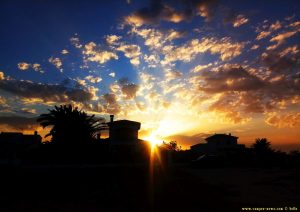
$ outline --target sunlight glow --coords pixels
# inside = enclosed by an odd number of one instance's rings
[[[163,142],[162,138],[159,136],[154,132],[153,131],[150,135],[144,138],[143,139],[150,142],[151,144],[151,146],[152,148],[158,145],[158,146],[162,144]]]

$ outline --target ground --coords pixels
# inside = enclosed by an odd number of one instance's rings
[[[1,191],[0,189],[2,211],[40,211],[128,211],[242,211],[242,207],[297,207],[300,211],[300,169],[291,168],[287,169],[279,168],[205,168],[200,169],[192,168],[188,165],[177,165],[167,168],[156,166],[152,175],[149,166],[117,165],[83,166],[32,166],[13,168],[2,168]]]

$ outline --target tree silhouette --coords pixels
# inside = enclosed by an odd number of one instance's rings
[[[254,141],[256,142],[252,145],[252,147],[256,153],[262,154],[264,153],[268,153],[272,152],[271,145],[271,143],[265,138],[258,138]]]
[[[176,141],[164,142],[163,140],[163,147],[169,150],[174,151],[179,151],[180,149],[178,146]]]
[[[37,120],[43,128],[47,127],[52,126],[52,128],[48,134],[44,137],[52,136],[51,140],[53,143],[66,144],[81,144],[91,142],[98,132],[104,127],[105,122],[104,118],[96,119],[94,115],[89,116],[85,112],[80,110],[76,107],[74,108],[70,105],[60,105],[59,107],[57,106],[46,114],[41,114]]]

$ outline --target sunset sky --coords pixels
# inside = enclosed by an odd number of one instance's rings
[[[108,114],[114,114],[117,119],[127,119],[141,122],[140,139],[149,137],[164,140],[175,140],[185,148],[201,141],[208,135],[215,133],[231,133],[239,138],[239,142],[248,145],[254,142],[255,138],[266,137],[272,142],[273,147],[284,149],[300,149],[300,1],[296,0],[233,1],[209,0],[147,0],[75,1],[31,0],[5,0],[0,2],[0,22],[1,26],[0,41],[0,131],[21,131],[29,133],[36,129],[44,136],[45,132],[35,121],[36,117],[55,105],[70,103],[92,114],[108,118]]]

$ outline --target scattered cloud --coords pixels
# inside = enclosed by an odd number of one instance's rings
[[[62,62],[60,58],[57,58],[51,57],[47,60],[52,64],[61,72],[63,71],[62,66]]]
[[[281,33],[270,39],[270,42],[275,42],[277,43],[271,46],[267,47],[267,50],[272,50],[283,44],[287,38],[291,37],[297,33],[299,31],[290,31],[282,33]]]
[[[115,35],[109,35],[107,36],[106,37],[106,42],[110,45],[117,45],[119,40],[123,37]]]
[[[105,63],[110,60],[113,59],[118,59],[118,57],[116,53],[100,49],[102,48],[92,41],[84,46],[83,53],[86,57],[86,60],[89,61],[93,62],[97,62],[101,64]]]
[[[116,114],[120,113],[121,107],[118,103],[117,101],[117,97],[116,95],[111,93],[106,93],[108,94],[104,94],[102,97],[104,101],[104,105],[103,106],[104,112],[111,114]]]
[[[263,29],[257,28],[257,30],[256,30],[259,34],[257,35],[256,40],[260,40],[265,38],[272,34],[274,32],[282,28],[282,23],[280,21],[276,21],[276,22],[269,25],[263,25]]]
[[[78,49],[82,48],[82,43],[81,45],[80,41],[78,37],[71,37],[70,40],[71,44],[76,48]]]
[[[19,64],[18,62],[18,68],[23,71],[28,70],[29,69],[31,65],[28,63],[24,62],[20,62]]]
[[[4,80],[5,78],[4,72],[0,71],[0,80]]]
[[[85,79],[92,83],[98,83],[103,80],[102,79],[101,77],[94,77],[90,75],[88,76],[86,76]]]
[[[229,37],[218,39],[214,38],[210,38],[194,39],[183,45],[178,47],[172,46],[173,45],[164,46],[162,50],[165,57],[161,64],[167,64],[176,61],[190,62],[192,60],[200,53],[210,52],[212,54],[219,54],[222,61],[226,61],[231,59],[241,54],[245,44],[243,43],[232,42]]]
[[[20,116],[0,116],[0,126],[2,126],[1,128],[12,130],[20,131],[27,130],[36,130],[39,126],[39,125],[36,120],[38,118],[31,118]]]
[[[271,112],[266,114],[266,123],[272,126],[274,126],[278,128],[287,128],[285,127],[293,128],[297,126],[300,126],[300,112],[292,113],[285,113],[281,114],[277,112]]]
[[[124,54],[126,57],[132,59],[130,60],[131,64],[132,64],[136,66],[140,64],[139,56],[141,55],[140,47],[136,45],[121,45],[116,49],[119,51],[124,52]]]
[[[69,52],[69,51],[65,49],[64,48],[61,52],[61,54],[65,55],[70,53]]]
[[[26,114],[36,114],[37,113],[36,109],[30,108],[21,108],[21,110],[19,112]]]
[[[145,24],[157,24],[162,20],[175,23],[178,23],[184,20],[185,17],[183,13],[177,12],[175,9],[159,0],[152,0],[149,7],[145,7],[137,11],[130,15],[125,17],[125,23],[136,26],[137,27],[141,26]]]
[[[233,22],[233,27],[239,27],[244,24],[245,24],[250,20],[248,19],[244,16],[245,15],[240,14],[239,14]]]
[[[203,65],[198,65],[194,67],[191,71],[191,73],[197,73],[210,67],[214,64],[210,63],[209,64]]]
[[[44,73],[44,71],[42,69],[40,64],[36,63],[35,63],[31,65],[33,66],[31,67],[35,70],[34,71],[42,73]]]
[[[116,74],[114,73],[116,72],[113,72],[109,73],[109,77],[110,76],[114,78]]]
[[[8,92],[14,95],[28,99],[38,99],[44,102],[54,102],[61,103],[73,101],[78,102],[83,102],[91,100],[93,98],[93,94],[90,91],[82,89],[65,87],[64,85],[48,84],[36,83],[28,81],[14,80],[0,80],[0,90]]]

